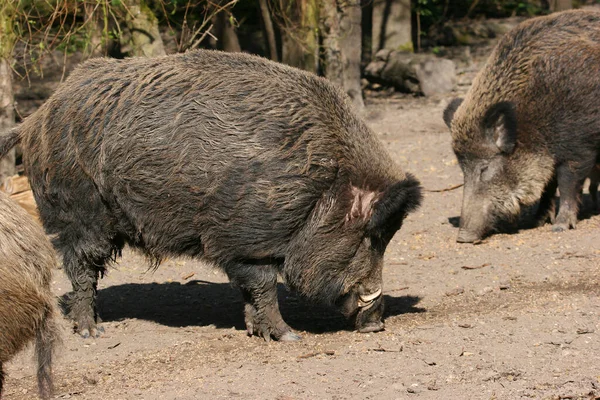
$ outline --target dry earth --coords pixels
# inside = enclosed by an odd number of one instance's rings
[[[492,236],[477,246],[455,243],[462,189],[442,192],[427,191],[422,209],[410,216],[387,250],[385,268],[386,331],[374,334],[358,334],[334,311],[310,305],[280,287],[281,312],[290,325],[304,336],[299,343],[267,343],[256,337],[247,337],[243,328],[241,297],[222,274],[198,262],[184,259],[169,259],[155,272],[147,272],[148,264],[140,255],[127,251],[100,285],[99,302],[106,332],[101,338],[85,340],[71,333],[65,320],[65,340],[55,364],[56,398],[63,399],[356,399],[600,399],[600,216],[585,212],[576,230],[555,234],[548,226]],[[450,147],[449,135],[440,117],[447,98],[426,99],[403,96],[371,97],[368,102],[367,121],[401,165],[418,176],[427,190],[445,189],[461,182],[462,177]],[[32,399],[36,392],[31,349],[8,363],[5,400]],[[68,291],[70,286],[61,270],[55,272],[54,290],[59,297]],[[468,71],[461,79],[468,82],[473,73]],[[586,210],[590,209],[589,196],[584,195]]]

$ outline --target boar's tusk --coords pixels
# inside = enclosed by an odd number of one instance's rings
[[[375,292],[371,294],[367,295],[360,295],[358,303],[359,307],[366,307],[372,305],[373,301],[379,297],[383,291],[380,289]]]
[[[382,289],[378,289],[377,291],[369,295],[360,295],[360,299],[364,302],[369,302],[375,299],[381,295],[382,291]]]

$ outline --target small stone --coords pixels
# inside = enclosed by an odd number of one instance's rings
[[[493,292],[493,288],[488,286],[489,287],[484,287],[479,293],[480,296],[486,295],[487,294]]]
[[[465,290],[463,289],[465,288],[459,287],[445,293],[446,296],[454,296],[462,294]]]

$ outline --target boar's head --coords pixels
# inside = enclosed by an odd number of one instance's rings
[[[521,204],[531,204],[537,200],[552,173],[553,166],[542,148],[532,152],[530,146],[523,145],[529,139],[521,140],[523,129],[517,130],[517,114],[515,106],[512,102],[502,101],[484,109],[481,116],[476,116],[477,112],[467,108],[461,99],[453,99],[444,112],[444,119],[452,133],[452,146],[464,176],[463,198],[459,232],[457,241],[471,243],[480,240],[495,227],[498,222],[504,220],[513,220],[519,215]],[[480,110],[480,105],[474,109]]]
[[[319,200],[306,225],[290,244],[283,271],[287,284],[309,299],[338,307],[347,318],[355,317],[355,326],[361,333],[383,330],[382,266],[385,249],[407,214],[419,206],[421,199],[421,189],[417,180],[408,174],[404,179],[386,186],[384,190],[364,189],[350,183],[340,184],[333,188]]]

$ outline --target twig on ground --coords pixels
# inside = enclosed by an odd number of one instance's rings
[[[329,350],[325,351],[323,351],[313,352],[298,356],[297,358],[301,359],[305,359],[317,356],[322,354],[330,356],[335,355],[335,351]]]
[[[450,191],[454,190],[463,186],[464,186],[464,183],[460,183],[462,184],[458,184],[442,189],[423,189],[427,192],[437,192],[435,193]]]

